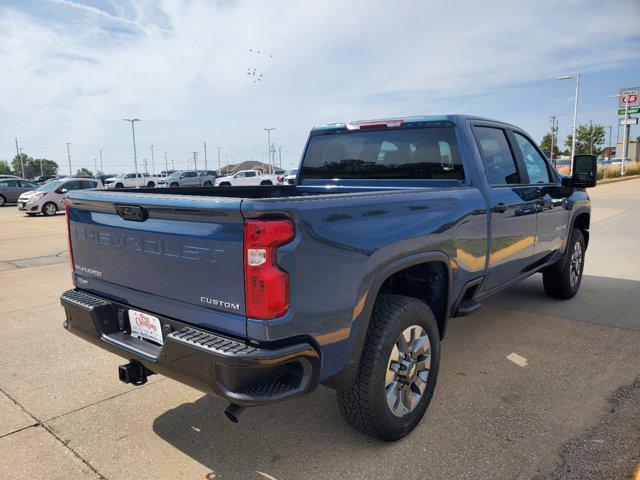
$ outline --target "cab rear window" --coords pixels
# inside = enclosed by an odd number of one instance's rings
[[[428,179],[464,180],[464,173],[453,126],[439,127],[405,128],[356,131],[338,131],[311,137],[303,159],[300,175],[301,179]]]

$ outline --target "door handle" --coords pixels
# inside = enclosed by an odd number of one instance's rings
[[[503,203],[499,203],[493,207],[493,211],[496,213],[503,213],[507,211],[508,207]]]

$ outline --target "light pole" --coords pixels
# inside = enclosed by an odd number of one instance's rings
[[[574,108],[573,128],[572,133],[572,142],[571,157],[569,177],[572,175],[573,163],[573,158],[575,155],[576,135],[577,123],[578,101],[579,96],[579,92],[580,74],[574,75],[567,75],[555,77],[559,80],[565,80],[576,79],[576,86]]]
[[[155,170],[154,155],[154,145],[151,145],[151,156],[152,174],[155,174]]]
[[[218,159],[218,172],[221,172],[221,148],[223,148],[219,146],[217,147]],[[229,173],[227,172],[226,172],[227,174]]]
[[[138,165],[137,167],[137,154],[136,150],[135,131],[134,124],[136,121],[140,121],[140,119],[135,118],[133,119],[123,119],[123,120],[131,123],[133,143],[134,157],[134,166],[136,178],[136,188],[139,188]]]
[[[207,151],[206,141],[203,141],[204,154],[205,170],[208,170],[208,166]]]
[[[638,95],[638,90],[632,89],[634,90],[628,90],[616,95],[612,95],[611,98],[616,98],[621,99],[625,105],[625,113],[623,129],[623,154],[621,164],[621,176],[624,176],[624,164],[628,154],[629,128],[628,122],[629,114],[629,100],[628,96],[625,101],[625,95],[633,94]]]
[[[66,143],[67,149],[68,157],[69,173],[71,177],[73,175],[72,171],[71,162],[70,147],[70,143]]]
[[[262,128],[267,132],[268,140],[268,148],[267,150],[269,158],[268,157],[269,167],[269,174],[272,174],[271,159],[271,146],[270,135],[271,131],[275,130],[275,128]]]
[[[97,171],[98,173],[97,166],[97,159],[94,158],[94,177],[97,177]]]
[[[167,177],[169,176],[168,169],[167,151],[164,151],[165,167],[165,176]]]
[[[104,174],[103,162],[103,158],[102,153],[104,150],[100,150],[99,152],[100,158],[100,171]]]

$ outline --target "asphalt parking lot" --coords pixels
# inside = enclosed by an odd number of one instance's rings
[[[448,337],[444,343],[439,382],[427,416],[411,435],[395,444],[385,444],[355,433],[341,420],[332,390],[321,388],[307,397],[275,406],[249,410],[235,426],[223,416],[224,403],[157,375],[141,388],[119,383],[116,368],[123,361],[67,333],[61,326],[64,315],[57,297],[71,287],[64,215],[28,218],[9,205],[0,211],[0,478],[87,478],[132,479],[161,478],[229,479],[372,478],[576,479],[631,478],[640,458],[640,179],[600,186],[590,191],[593,201],[591,237],[581,291],[570,302],[546,298],[538,275],[486,302],[479,312],[469,317],[452,319]]]

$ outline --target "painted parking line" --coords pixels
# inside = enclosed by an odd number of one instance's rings
[[[528,363],[527,359],[521,356],[514,352],[510,354],[506,357],[508,360],[521,367],[527,367]]]
[[[635,472],[632,478],[632,480],[640,480],[640,463],[639,463],[636,468]]]

